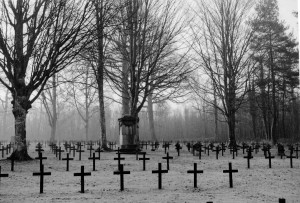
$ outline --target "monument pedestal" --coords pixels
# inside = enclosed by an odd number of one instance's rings
[[[139,129],[138,125],[139,119],[138,117],[134,117],[130,115],[124,115],[123,117],[118,119],[119,123],[120,144],[120,151],[124,153],[135,153],[138,149],[139,151]]]

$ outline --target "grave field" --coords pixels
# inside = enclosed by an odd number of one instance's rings
[[[161,158],[166,156],[163,147],[151,152],[150,148],[142,150],[147,152],[146,157],[151,159],[146,161],[146,171],[143,171],[143,160],[136,160],[136,155],[120,155],[126,159],[120,161],[124,166],[124,171],[130,171],[130,174],[124,174],[124,191],[120,191],[120,176],[113,173],[118,170],[118,161],[113,159],[118,155],[114,152],[101,152],[101,160],[95,160],[95,171],[93,171],[93,161],[88,159],[90,152],[85,147],[81,155],[81,161],[79,161],[79,152],[75,155],[74,160],[69,160],[69,171],[66,171],[66,160],[61,160],[53,154],[48,146],[44,147],[43,157],[48,157],[43,162],[45,172],[50,172],[52,174],[44,177],[44,193],[40,195],[40,177],[32,175],[40,171],[40,160],[34,160],[27,162],[16,162],[12,173],[10,161],[4,158],[0,161],[1,173],[7,173],[10,177],[3,177],[0,181],[0,202],[102,202],[183,202],[226,202],[230,203],[237,202],[243,203],[278,202],[278,198],[285,198],[287,203],[300,202],[300,159],[293,159],[293,168],[290,168],[290,159],[277,157],[275,149],[271,149],[271,154],[276,157],[272,160],[272,168],[269,168],[269,160],[265,158],[261,149],[256,155],[253,151],[250,170],[247,166],[247,159],[242,157],[247,155],[240,150],[234,160],[227,149],[222,157],[220,153],[217,161],[215,152],[210,152],[209,156],[203,152],[200,161],[198,156],[193,156],[184,145],[178,157],[174,144],[169,149],[169,155],[174,157],[170,161],[170,170],[162,175],[162,189],[158,189],[158,175],[151,172],[158,169],[158,163],[162,163],[162,169],[167,170],[166,160]],[[85,172],[91,172],[91,176],[84,176],[84,193],[81,193],[80,177],[74,177],[74,173],[79,173],[83,164]],[[228,162],[232,162],[232,169],[237,169],[238,173],[233,173],[233,188],[229,187],[228,173],[223,173],[223,170],[228,170]],[[194,169],[194,163],[197,163],[197,170],[203,170],[203,173],[197,174],[197,188],[194,188],[194,175],[186,171]],[[28,153],[32,158],[39,157],[32,144]],[[66,158],[66,152],[62,152],[61,158]],[[70,153],[70,159],[74,154]],[[144,157],[139,154],[139,158]]]

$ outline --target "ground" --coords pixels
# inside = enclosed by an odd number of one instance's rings
[[[179,157],[174,146],[170,146],[170,156],[175,157],[170,162],[170,169],[168,173],[162,175],[162,189],[158,190],[158,174],[152,174],[152,170],[157,170],[159,161],[163,164],[161,168],[166,169],[166,160],[163,160],[164,150],[160,148],[156,151],[145,150],[150,160],[146,162],[146,171],[143,171],[142,161],[137,161],[135,155],[121,155],[125,157],[124,164],[124,170],[131,172],[124,177],[125,190],[120,192],[120,176],[112,173],[118,169],[117,161],[112,159],[118,156],[113,152],[101,152],[101,160],[96,160],[96,171],[92,171],[92,161],[88,159],[90,153],[86,150],[82,155],[82,160],[78,161],[78,154],[76,154],[74,161],[70,161],[70,171],[66,172],[66,161],[59,161],[47,146],[43,155],[48,159],[43,161],[46,172],[51,172],[51,176],[44,176],[44,194],[39,194],[39,176],[33,176],[33,172],[39,172],[39,160],[15,163],[15,172],[10,171],[10,161],[6,160],[6,156],[0,160],[1,173],[8,173],[9,177],[1,178],[0,185],[0,202],[100,202],[178,202],[229,202],[247,202],[251,203],[268,202],[278,202],[279,198],[285,198],[287,203],[292,203],[300,202],[300,159],[293,159],[294,168],[290,168],[290,160],[286,158],[281,159],[278,155],[272,161],[272,168],[269,168],[268,161],[260,150],[251,161],[249,170],[247,166],[247,160],[243,158],[241,150],[235,159],[226,151],[223,157],[220,155],[217,161],[214,153],[204,154],[201,160],[187,151],[185,146]],[[85,165],[85,171],[91,172],[91,176],[85,176],[85,193],[80,193],[80,177],[75,177],[74,173],[80,172],[81,165]],[[198,170],[203,170],[204,174],[198,174],[198,188],[193,188],[193,174],[188,174],[187,170],[192,170],[194,162],[198,164]],[[238,169],[238,173],[233,173],[233,188],[229,188],[229,175],[222,172],[228,168],[228,162],[232,162],[232,169]],[[34,144],[31,144],[29,152],[30,157],[38,157],[34,149]],[[271,149],[272,154],[276,155],[276,149]],[[67,157],[64,152],[62,158]]]

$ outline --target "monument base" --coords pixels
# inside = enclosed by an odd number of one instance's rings
[[[139,145],[135,144],[136,145],[121,145],[120,150],[120,152],[125,153],[130,153],[135,154],[137,150],[140,151]]]

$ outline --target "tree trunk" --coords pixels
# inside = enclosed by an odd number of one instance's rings
[[[229,76],[228,95],[225,97],[227,97],[227,101],[226,103],[228,112],[227,117],[228,126],[229,134],[229,145],[231,146],[235,146],[236,144],[236,137],[235,133],[236,123],[236,110],[235,112],[236,104],[236,98],[235,85],[234,83],[235,79],[232,72],[233,72],[232,67],[228,68],[229,75],[233,75],[230,77]]]
[[[12,157],[16,160],[22,161],[31,160],[32,158],[28,155],[26,139],[26,118],[28,111],[27,111],[31,106],[29,102],[25,96],[21,96],[13,95],[14,96],[13,105],[13,110],[12,110],[15,120],[15,139],[14,150],[10,158],[12,158]]]
[[[96,2],[94,3],[96,15],[96,19],[97,39],[97,49],[98,53],[97,70],[97,76],[98,92],[99,104],[100,116],[99,123],[100,121],[101,135],[101,146],[104,150],[108,150],[107,144],[106,131],[105,111],[104,104],[104,58],[105,60],[104,53],[104,22],[104,8],[103,1],[99,1],[101,2]]]
[[[103,88],[102,91],[99,89],[99,97],[100,113],[100,119],[101,135],[101,147],[104,149],[108,149],[107,145],[106,132],[106,127],[105,122],[106,124],[105,117],[104,101]]]
[[[207,120],[206,116],[206,112],[205,108],[206,108],[204,104],[203,106],[203,117],[204,131],[204,136],[205,140],[207,137],[207,121],[205,120]]]
[[[90,117],[89,112],[89,104],[90,106],[89,99],[89,86],[88,81],[89,71],[87,67],[86,71],[85,84],[85,120],[84,118],[85,125],[85,129],[86,141],[90,140],[89,139],[89,115]]]
[[[215,140],[219,139],[218,138],[218,115],[217,102],[216,91],[216,87],[214,87],[214,122],[215,126],[214,131]]]
[[[234,113],[230,113],[228,116],[227,121],[228,126],[229,142],[229,146],[234,146],[236,145],[235,132],[235,115]]]
[[[85,127],[86,141],[89,141],[89,122],[90,121],[86,120]]]
[[[286,116],[285,112],[286,112],[285,108],[285,104],[286,90],[286,86],[284,78],[283,80],[283,87],[282,102],[282,121],[281,134],[280,132],[281,136],[281,137],[286,138],[286,134],[285,121],[285,116]]]
[[[253,134],[255,140],[257,137],[257,112],[255,104],[255,92],[254,85],[254,81],[253,79],[251,86],[251,88],[248,95],[249,95],[249,103],[250,113],[252,122]]]
[[[51,126],[51,134],[50,141],[51,143],[55,142],[56,136],[57,122],[58,118],[57,111],[57,87],[56,78],[56,74],[53,74],[52,79],[52,102],[51,100],[52,106],[52,117]]]
[[[124,59],[122,67],[122,86],[123,84],[122,91],[122,113],[123,115],[127,115],[130,114],[130,97],[128,93],[128,68],[127,63]]]
[[[271,46],[270,53],[270,68],[271,72],[272,86],[272,107],[273,113],[272,126],[271,131],[272,139],[272,143],[275,144],[277,143],[277,130],[278,114],[276,98],[276,89],[275,72],[273,62],[273,51]],[[270,38],[270,45],[271,43],[271,36]]]
[[[152,94],[149,94],[148,97],[148,104],[147,108],[148,112],[149,130],[150,132],[152,142],[153,141],[157,141],[156,132],[155,134],[154,120],[153,109]]]
[[[51,125],[50,124],[51,129],[50,142],[51,143],[55,143],[56,142],[55,138],[57,125],[56,126],[56,122],[54,122],[54,118]]]

